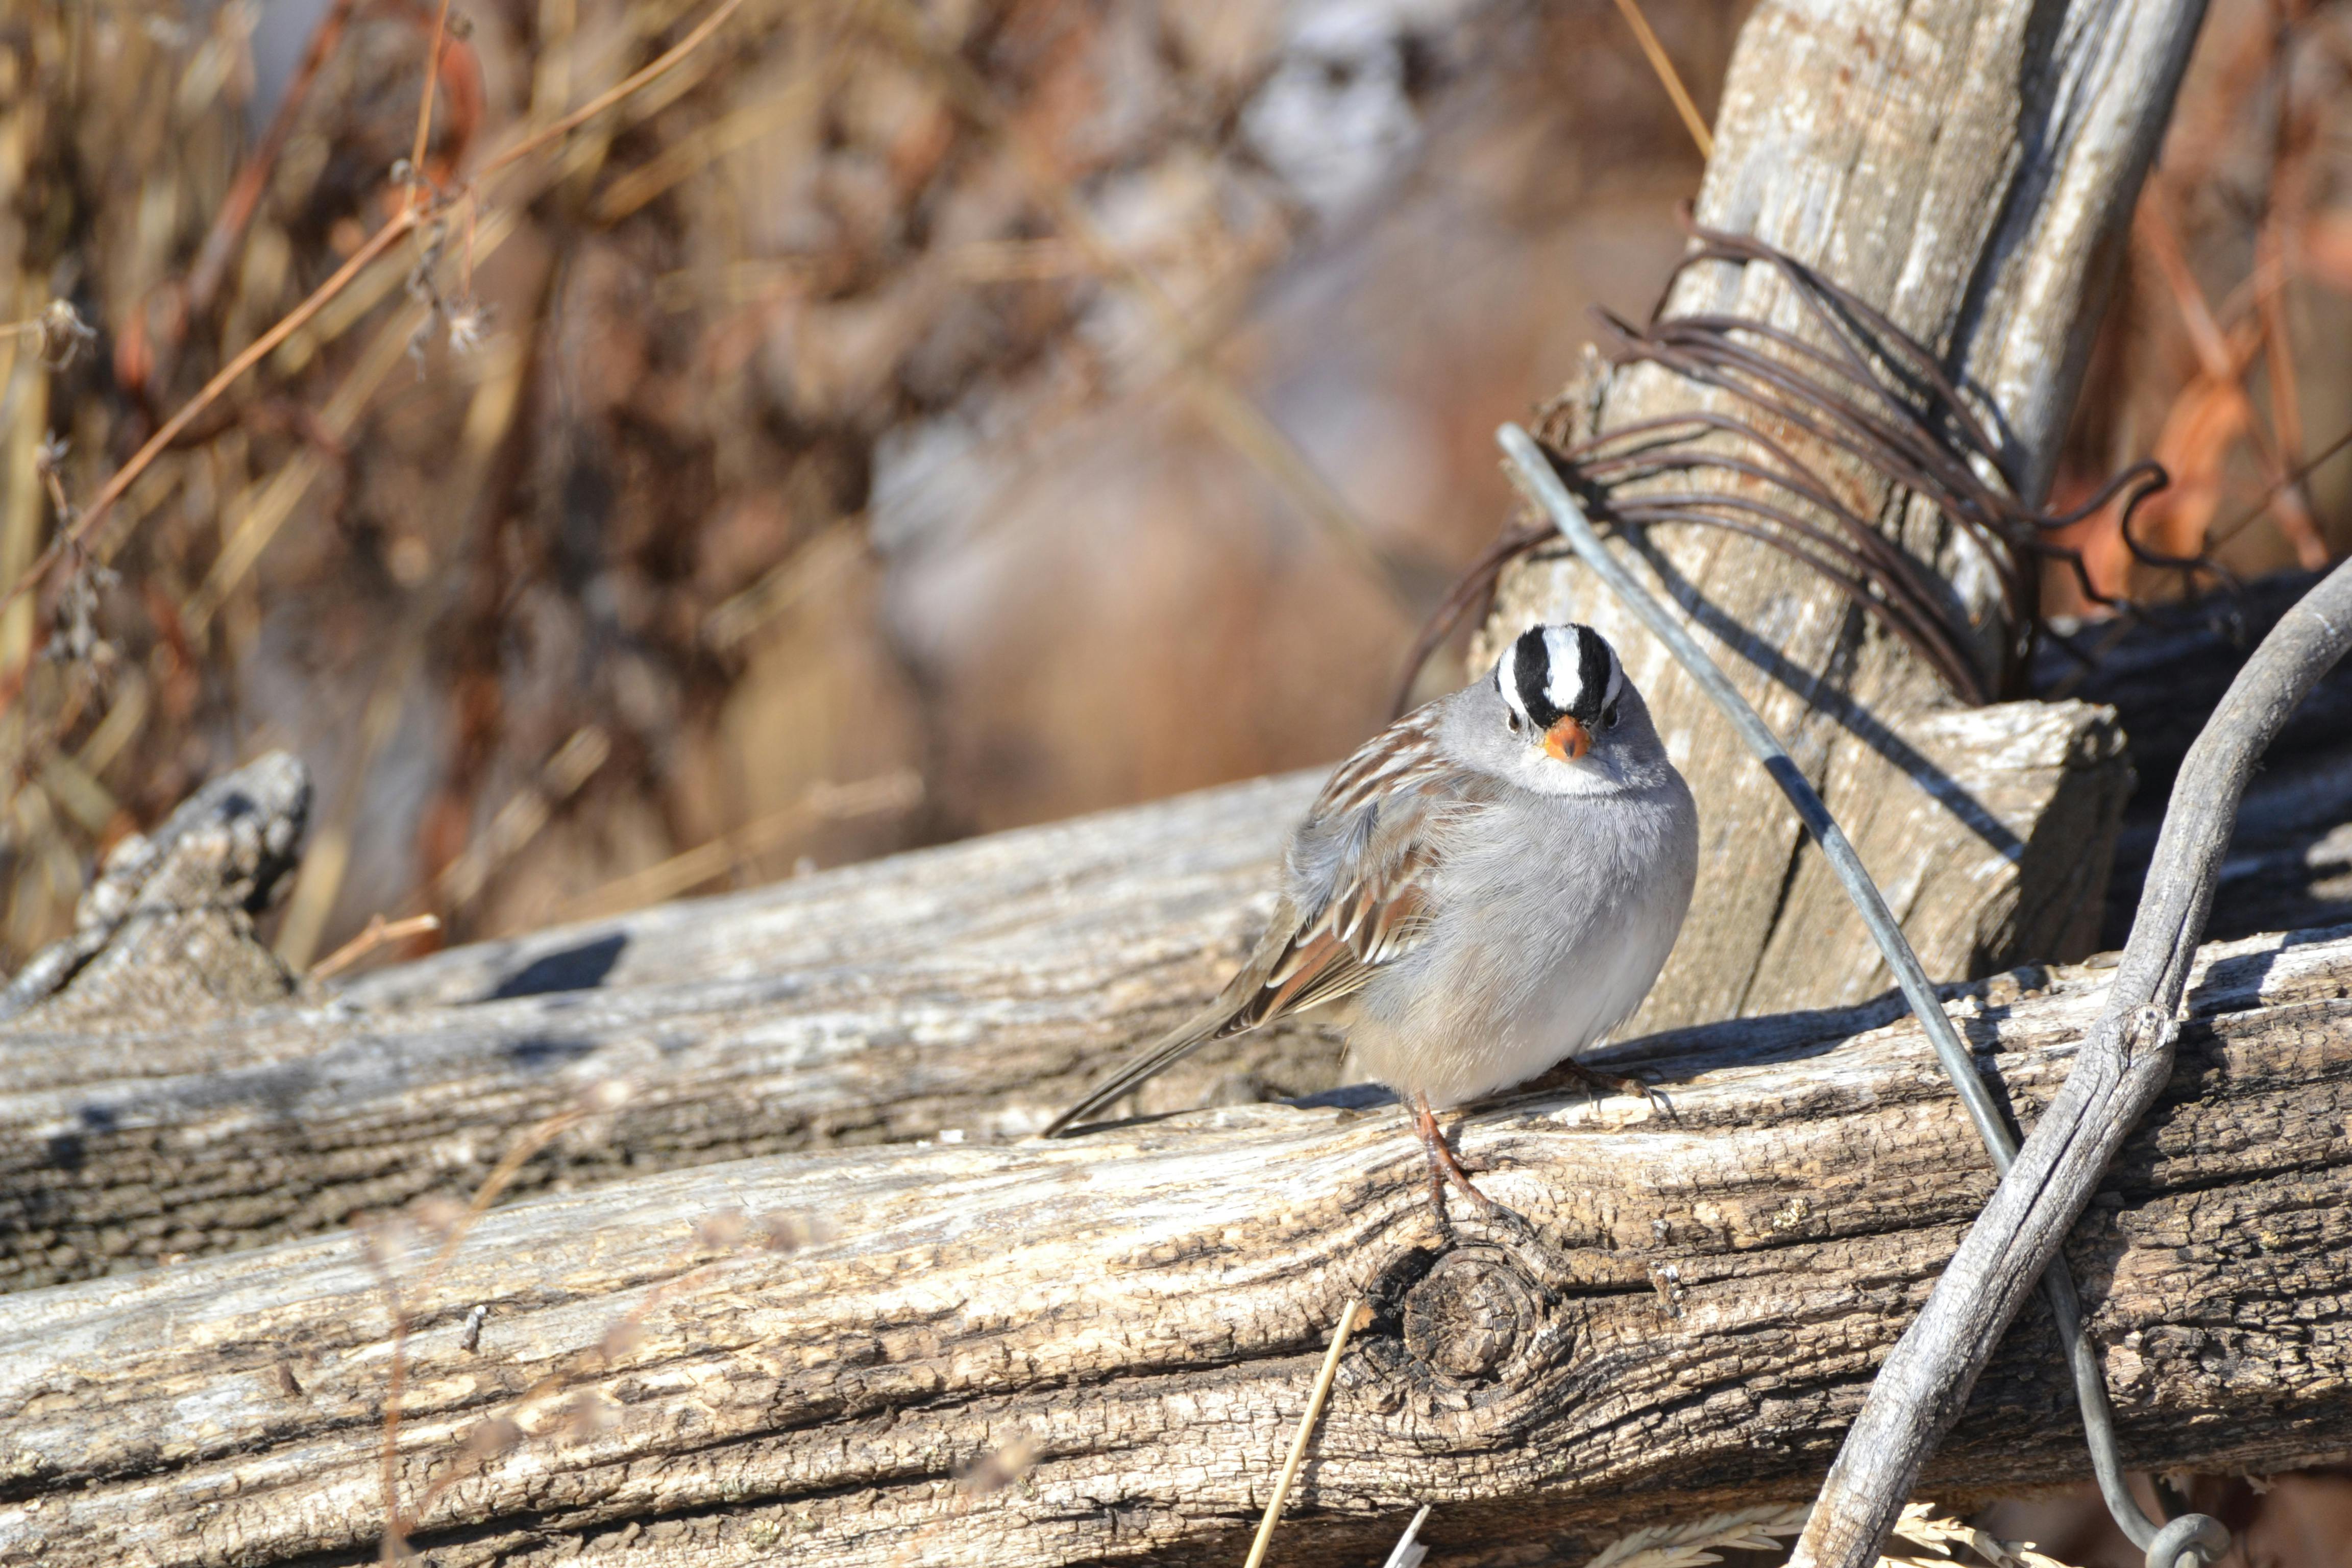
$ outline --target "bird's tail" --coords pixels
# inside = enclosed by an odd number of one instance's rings
[[[1202,1011],[1156,1041],[1121,1068],[1091,1089],[1078,1103],[1064,1112],[1044,1130],[1045,1137],[1065,1136],[1073,1124],[1091,1115],[1209,1043],[1234,1032],[1233,1009],[1222,1003]]]

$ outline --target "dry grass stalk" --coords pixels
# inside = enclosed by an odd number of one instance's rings
[[[2273,303],[2284,275],[2255,279],[2256,314],[2224,332],[2189,268],[2160,178],[2152,177],[2135,222],[2135,234],[2164,280],[2199,357],[2200,377],[2181,395],[2158,445],[2158,457],[2174,471],[2179,488],[2174,497],[2156,507],[2171,553],[2187,553],[2202,547],[2219,496],[2221,461],[2240,438],[2252,445],[2272,484],[2268,505],[2302,565],[2312,570],[2327,563],[2327,549],[2294,485],[2287,464],[2242,384],[2244,376],[2269,342],[2268,325],[2277,318]]]
[[[668,51],[578,110],[529,135],[489,159],[459,193],[426,199],[420,185],[413,185],[411,201],[367,237],[329,279],[223,367],[110,478],[70,528],[60,531],[32,567],[0,596],[3,610],[44,579],[68,553],[84,549],[106,516],[146,469],[226,390],[309,322],[394,243],[478,195],[505,170],[656,80],[703,45],[741,5],[743,0],[720,0],[702,22]],[[437,78],[448,0],[442,0],[428,65],[428,84],[420,110],[416,156],[408,175],[416,180],[429,124],[433,83]]]
[[[1810,1512],[1810,1503],[1741,1510],[1637,1530],[1611,1543],[1586,1563],[1585,1568],[1700,1568],[1720,1562],[1723,1551],[1769,1551],[1777,1549],[1780,1538],[1798,1533]]]
[[[1774,1509],[1743,1510],[1635,1531],[1613,1542],[1588,1562],[1585,1568],[1700,1568],[1721,1562],[1723,1552],[1778,1552],[1781,1539],[1800,1532],[1811,1512],[1810,1502]],[[2002,1541],[1927,1501],[1914,1501],[1905,1507],[1878,1568],[1952,1568],[1954,1548],[1966,1549],[1989,1568],[2068,1568],[2028,1542]]]
[[[454,909],[467,907],[478,898],[495,871],[528,846],[549,824],[557,809],[577,794],[604,765],[611,756],[611,737],[600,727],[589,724],[575,731],[540,769],[536,784],[520,791],[502,806],[485,832],[438,873],[425,896]]]
[[[352,966],[381,947],[441,930],[441,921],[436,914],[421,914],[389,922],[379,912],[361,932],[309,969],[307,978],[313,982],[324,981]]]
[[[15,582],[0,606],[12,604],[63,560],[80,558],[120,500],[236,381],[309,329],[316,329],[337,304],[361,296],[370,305],[396,281],[401,270],[387,266],[396,243],[412,233],[425,236],[425,255],[409,272],[413,280],[428,273],[442,247],[453,212],[462,206],[467,279],[475,255],[479,193],[504,170],[654,83],[709,39],[741,3],[724,0],[678,43],[594,100],[501,150],[456,192],[438,192],[427,182],[424,162],[447,30],[446,0],[436,17],[402,206],[348,256],[328,279],[234,356],[106,481],[86,510],[61,519],[48,546]],[[200,636],[326,464],[307,451],[259,489],[205,580],[175,616],[184,635]],[[283,946],[299,966],[314,950],[341,884],[349,811],[337,814],[310,861],[287,923]],[[322,438],[336,444],[354,426],[371,394],[429,319],[415,315],[379,332],[373,351],[327,406]],[[388,731],[414,658],[394,658],[362,731],[373,740],[352,780],[357,785]],[[252,215],[225,209],[206,244],[226,254]],[[36,637],[0,687],[0,712],[14,704],[38,642]],[[315,36],[305,67],[313,72],[345,18],[331,11]],[[248,170],[266,170],[280,139],[275,127]],[[464,307],[463,297],[453,305],[429,288],[426,306],[434,315]],[[426,626],[416,620],[404,644],[417,650]],[[341,805],[356,809],[356,790]],[[198,263],[200,270],[214,254],[209,247]],[[118,530],[106,552],[121,543]],[[291,86],[307,89],[307,74]]]
[[[2153,450],[2179,483],[2148,512],[2151,530],[2171,554],[2219,552],[2265,514],[2275,527],[2276,545],[2251,542],[2236,554],[2267,570],[2283,553],[2308,570],[2326,564],[2331,551],[2310,477],[2346,445],[2342,439],[2307,458],[2304,398],[2340,403],[2331,376],[2295,348],[2294,285],[2352,294],[2352,269],[2335,266],[2327,237],[2343,228],[2343,213],[2323,204],[2341,175],[2327,162],[2343,100],[2312,89],[2313,75],[2297,61],[2330,50],[2344,12],[2340,5],[2288,6],[2214,8],[2175,134],[2134,218],[2134,261],[2146,271],[2141,308],[2111,312],[2100,350],[2155,385],[2113,388],[2082,410],[2073,468],[2094,471],[2111,455],[2088,449],[2106,426],[2114,444],[2148,449],[2142,427],[2157,428]],[[2092,562],[2099,593],[2126,597],[2132,562],[2118,539],[2116,510],[2105,509],[2069,535]],[[2214,514],[2245,477],[2234,469],[2242,455],[2261,475],[2262,490],[2228,525],[2215,526]],[[2094,608],[2055,574],[2048,587],[2061,614]],[[2263,361],[2266,395],[2257,400],[2247,384],[2257,359]],[[2237,279],[2227,289],[2208,288],[2221,267]]]
[[[1648,62],[1666,91],[1703,159],[1712,159],[1715,151],[1712,133],[1641,7],[1638,0],[1616,0],[1617,5],[1633,33]]]
[[[1361,1300],[1350,1301],[1342,1313],[1315,1381],[1285,1462],[1265,1511],[1244,1568],[1261,1568],[1289,1490],[1301,1466],[1349,1336],[1370,1322],[1373,1314]]]
[[[610,1400],[592,1392],[578,1393],[560,1408],[551,1408],[559,1396],[574,1393],[583,1381],[610,1372],[643,1343],[646,1319],[667,1300],[699,1288],[728,1263],[744,1255],[789,1255],[827,1238],[825,1228],[797,1215],[772,1214],[756,1224],[740,1211],[711,1215],[696,1225],[683,1256],[721,1253],[669,1278],[606,1325],[595,1342],[568,1353],[501,1409],[472,1423],[431,1482],[404,1509],[398,1499],[397,1467],[401,1406],[405,1380],[405,1347],[416,1315],[407,1311],[376,1237],[371,1237],[368,1255],[393,1312],[394,1340],[383,1426],[381,1483],[385,1525],[379,1559],[388,1564],[411,1561],[407,1539],[435,1503],[451,1489],[520,1446],[551,1414],[559,1429],[576,1436],[595,1430],[610,1417]],[[462,1215],[438,1220],[446,1239],[416,1289],[429,1286],[454,1255],[466,1232],[497,1194],[495,1187],[555,1136],[591,1114],[607,1114],[625,1099],[625,1088],[609,1080],[584,1096],[584,1109],[546,1121],[520,1141]],[[1034,1458],[1034,1449],[1021,1440],[980,1458],[968,1473],[967,1494],[978,1496],[1017,1479]],[[478,1303],[464,1319],[460,1348],[475,1354],[488,1310]]]
[[[2039,1551],[2034,1542],[2004,1541],[1943,1511],[1934,1503],[1916,1500],[1906,1505],[1895,1527],[1889,1545],[1895,1548],[1880,1556],[1878,1568],[1948,1568],[1955,1547],[1969,1551],[1991,1568],[2069,1568],[2066,1564]]]
[[[85,549],[110,510],[162,452],[170,447],[221,394],[311,320],[373,261],[419,224],[413,209],[384,224],[324,283],[215,374],[194,396],[160,427],[105,484],[73,525],[55,535],[49,547],[0,599],[0,610],[7,607],[45,578],[63,558]]]
[[[383,1292],[394,1321],[381,1443],[381,1487],[386,1523],[381,1559],[387,1563],[405,1561],[407,1521],[415,1516],[400,1509],[397,1484],[398,1441],[407,1369],[407,1347],[416,1316],[409,1302],[422,1302],[446,1270],[469,1230],[496,1202],[531,1157],[592,1115],[610,1114],[626,1101],[631,1087],[622,1079],[607,1079],[592,1086],[575,1105],[548,1117],[519,1137],[479,1184],[468,1204],[453,1215],[436,1215],[443,1241],[406,1296],[392,1268],[387,1230],[381,1226],[362,1229],[362,1251]]]
[[[800,800],[721,837],[603,886],[565,906],[558,916],[559,924],[601,918],[672,899],[724,875],[736,867],[800,837],[814,823],[910,809],[923,799],[923,779],[914,769],[902,769],[877,777],[844,784],[823,783],[812,787]]]

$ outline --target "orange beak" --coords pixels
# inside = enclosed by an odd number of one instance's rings
[[[1591,736],[1583,725],[1573,716],[1563,716],[1549,729],[1545,736],[1544,748],[1550,756],[1564,763],[1581,760],[1591,745]]]

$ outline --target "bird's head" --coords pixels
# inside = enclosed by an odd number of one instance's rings
[[[1613,648],[1596,630],[1578,623],[1533,626],[1507,647],[1497,662],[1493,677],[1505,710],[1505,722],[1511,732],[1560,763],[1574,766],[1619,726],[1630,689]]]

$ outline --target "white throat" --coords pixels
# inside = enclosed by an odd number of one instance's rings
[[[1588,796],[1615,794],[1628,786],[1597,751],[1580,761],[1561,762],[1536,746],[1515,746],[1506,776],[1512,783],[1534,794],[1559,796]]]

